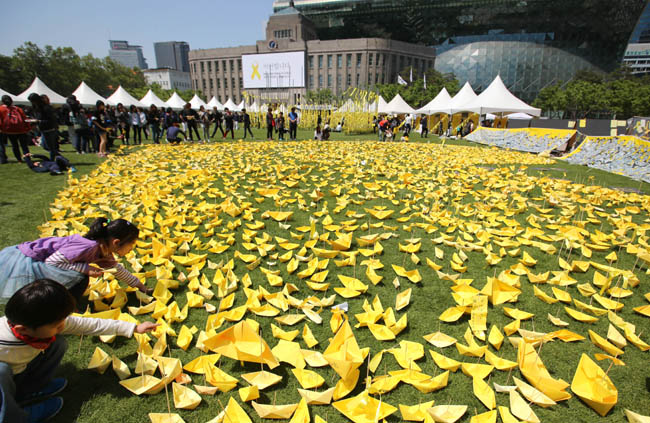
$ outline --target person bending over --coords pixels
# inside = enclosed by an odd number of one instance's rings
[[[185,132],[180,129],[179,124],[178,122],[173,122],[173,123],[167,130],[167,140],[170,144],[174,144],[178,145],[182,141],[179,136],[179,134],[182,134],[185,140],[187,137],[185,133]]]

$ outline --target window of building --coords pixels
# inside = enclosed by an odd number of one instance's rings
[[[234,77],[232,78],[231,79],[231,86],[234,91],[236,88],[235,79]]]
[[[332,86],[332,76],[333,75],[329,74],[327,76],[327,84],[328,88]]]
[[[352,54],[347,54],[346,57],[346,65],[349,69],[352,65]]]
[[[367,78],[368,84],[369,86],[372,82],[372,75],[370,72],[368,75],[368,80]]]
[[[204,71],[204,62],[200,62],[200,67],[202,74]]]
[[[362,59],[362,53],[357,53],[356,58],[356,64],[357,68],[361,67]]]
[[[208,72],[211,72],[211,62],[208,61],[207,64],[207,68]]]
[[[284,29],[282,30],[278,30],[274,31],[274,37],[277,38],[291,38],[292,36],[292,30],[290,29]]]
[[[321,69],[322,69],[323,65],[323,57],[324,56],[320,55],[318,57],[318,68]]]
[[[323,77],[324,76],[320,75],[318,77],[318,84],[319,88],[323,86]]]
[[[221,87],[221,79],[217,78],[216,83],[217,81],[217,89],[220,89]]]
[[[337,54],[337,68],[342,68],[342,54]]]
[[[342,76],[339,74],[337,74],[337,89],[341,89],[342,80]]]
[[[313,87],[313,75],[309,75],[309,86],[310,88]]]
[[[332,55],[327,55],[327,67],[330,68],[332,67]]]
[[[310,69],[313,69],[314,67],[314,56],[312,55],[311,54],[308,58],[308,65]]]
[[[229,60],[230,72],[234,72],[234,62],[233,60]]]
[[[357,87],[360,86],[360,75],[358,72],[356,75],[356,85]]]
[[[379,83],[379,74],[375,74],[375,85]]]
[[[241,59],[239,59],[237,60],[238,70],[241,70],[242,68],[242,64]]]
[[[222,62],[222,67],[224,74],[227,70],[227,62],[228,61],[224,60]]]
[[[193,70],[195,74],[197,70],[196,69],[196,63],[193,63]]]
[[[368,58],[368,65],[371,66],[373,65],[373,54],[371,53],[369,53]]]
[[[206,90],[207,86],[206,85],[206,80],[204,79],[202,79],[202,86],[203,90]]]
[[[213,87],[213,80],[211,77],[209,80],[209,87],[212,91]]]
[[[224,78],[224,89],[227,90],[228,88],[228,79],[226,78]]]
[[[218,61],[214,61],[214,64],[215,72],[219,72],[219,63]]]
[[[352,83],[352,75],[348,73],[347,76],[347,86],[350,86]]]

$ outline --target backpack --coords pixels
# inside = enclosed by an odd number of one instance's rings
[[[8,109],[8,113],[6,117],[6,120],[3,125],[4,129],[7,133],[20,133],[25,132],[26,124],[21,114],[16,110],[18,108],[15,106],[9,106]]]

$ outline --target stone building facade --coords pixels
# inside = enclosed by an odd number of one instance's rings
[[[308,90],[330,89],[334,95],[339,95],[351,87],[370,88],[376,84],[396,82],[398,72],[408,68],[420,73],[435,68],[435,49],[419,45],[379,38],[363,38],[332,40],[318,40],[313,23],[290,5],[270,16],[266,29],[266,39],[258,41],[255,45],[197,50],[191,50],[189,56],[192,87],[200,92],[208,101],[213,95],[222,103],[231,97],[236,104],[244,98],[244,92],[259,103],[280,103],[299,104]],[[305,68],[304,87],[244,89],[243,85],[241,55],[252,54],[294,52],[303,51],[305,56]]]

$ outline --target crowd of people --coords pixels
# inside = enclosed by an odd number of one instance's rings
[[[429,132],[428,123],[428,115],[421,115],[419,122],[419,126],[415,128],[416,115],[409,114],[405,114],[402,120],[398,115],[385,114],[378,117],[373,116],[373,132],[377,132],[379,137],[379,141],[386,141],[397,140],[398,133],[401,129],[402,133],[399,141],[408,141],[411,133],[415,131],[420,134],[420,138],[428,138]],[[453,127],[450,120],[447,125],[436,125],[434,135],[449,137],[453,135],[463,137],[475,130],[473,121],[468,118],[465,122]]]
[[[188,102],[180,112],[169,108],[159,108],[154,105],[144,108],[119,104],[114,106],[98,101],[94,108],[87,108],[80,104],[74,95],[68,97],[62,107],[54,108],[46,95],[33,94],[29,96],[30,105],[24,108],[14,104],[11,96],[3,95],[0,107],[0,165],[8,162],[6,147],[9,142],[17,162],[25,162],[34,170],[33,161],[26,160],[30,152],[30,146],[39,145],[49,152],[48,162],[61,163],[60,144],[69,142],[78,154],[95,153],[102,157],[106,156],[116,142],[126,145],[137,145],[148,139],[157,144],[165,141],[176,144],[182,141],[193,141],[206,143],[216,139],[235,139],[235,132],[243,129],[243,139],[254,138],[251,126],[251,117],[245,109],[239,111],[208,109],[202,105],[197,112]],[[291,141],[297,138],[298,114],[293,107],[286,122],[282,112],[275,113],[269,108],[271,119],[267,124],[270,128],[267,134],[270,140],[277,133],[279,140],[284,140],[287,132]]]

